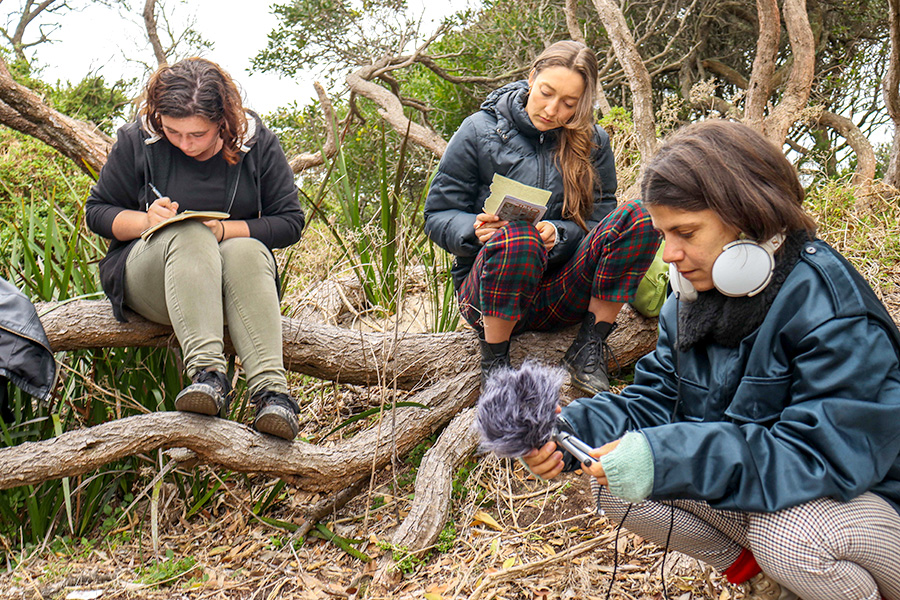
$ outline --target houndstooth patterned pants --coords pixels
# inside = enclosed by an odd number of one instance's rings
[[[900,600],[900,514],[883,498],[870,491],[846,503],[825,498],[773,513],[750,513],[714,509],[703,501],[681,500],[660,502],[650,501],[629,505],[593,483],[596,497],[599,490],[598,505],[614,523],[620,523],[628,511],[623,527],[661,546],[669,539],[669,548],[698,559],[722,572],[732,565],[744,548],[751,550],[764,573],[807,600]]]

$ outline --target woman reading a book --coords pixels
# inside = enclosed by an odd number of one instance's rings
[[[595,123],[593,110],[598,71],[594,52],[579,42],[562,41],[549,46],[534,62],[527,81],[511,83],[491,93],[478,112],[468,117],[451,139],[434,178],[425,203],[425,230],[433,241],[456,257],[452,272],[462,316],[480,333],[483,378],[496,367],[509,365],[510,335],[526,330],[548,330],[580,322],[582,326],[564,359],[574,386],[592,394],[609,389],[607,340],[622,305],[632,298],[657,249],[658,238],[643,207],[631,200],[616,208],[616,178],[613,153],[607,133]],[[496,174],[550,192],[545,215],[536,223],[503,220],[483,208]]]
[[[291,169],[274,134],[264,126],[257,115],[243,108],[240,93],[230,76],[214,63],[200,58],[192,58],[159,69],[148,82],[138,120],[123,126],[86,204],[86,222],[92,230],[112,240],[107,255],[100,263],[101,281],[118,320],[125,321],[125,306],[152,321],[173,326],[191,383],[176,396],[175,409],[210,415],[226,415],[233,392],[224,352],[223,330],[225,323],[243,368],[252,402],[256,405],[256,429],[290,440],[298,433],[298,406],[290,396],[283,366],[277,267],[271,250],[298,242],[305,222]],[[187,210],[202,211],[199,218],[172,219]],[[142,233],[161,224],[159,228],[142,240]],[[227,218],[208,218],[206,210]]]

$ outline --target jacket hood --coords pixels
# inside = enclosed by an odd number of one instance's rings
[[[542,133],[533,124],[525,109],[529,88],[527,80],[519,80],[505,85],[491,92],[480,106],[481,110],[494,115],[498,122],[498,129],[505,132],[517,131],[529,137],[539,137]]]
[[[260,122],[258,115],[254,112],[245,109],[245,117],[247,125],[245,133],[239,141],[240,145],[240,151],[244,153],[248,152],[257,141]],[[155,130],[150,122],[142,111],[139,111],[140,127],[144,131],[150,136],[144,140],[145,144],[150,145],[160,141],[164,137],[162,133]]]

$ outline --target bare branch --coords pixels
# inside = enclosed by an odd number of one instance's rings
[[[336,123],[332,104],[323,86],[318,82],[314,82],[314,87],[319,98],[325,124],[326,142],[321,152],[311,153],[302,153],[289,160],[292,171],[296,174],[312,167],[323,165],[326,157],[331,158],[337,153],[335,130]]]
[[[765,134],[772,142],[781,147],[790,129],[808,103],[815,74],[815,43],[806,8],[806,0],[784,0],[784,19],[791,47],[793,62],[785,89],[781,99],[766,121]]]
[[[146,0],[143,9],[143,17],[149,41],[153,50],[158,66],[162,66],[167,64],[167,53],[163,48],[158,34],[157,23],[155,12],[156,8],[156,0]]]
[[[633,99],[635,129],[638,140],[638,144],[644,164],[654,155],[658,144],[652,100],[652,85],[649,73],[638,51],[621,9],[613,0],[593,0],[594,5],[606,29],[617,57],[627,76]]]

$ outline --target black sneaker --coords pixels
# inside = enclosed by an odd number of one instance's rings
[[[495,343],[488,343],[479,336],[479,341],[481,352],[481,389],[483,390],[490,373],[499,368],[507,368],[511,366],[509,353],[510,345],[510,341]]]
[[[610,390],[609,382],[608,363],[610,357],[616,360],[606,341],[608,337],[616,327],[615,323],[602,322],[596,323],[593,313],[588,312],[575,339],[562,359],[562,363],[569,372],[572,386],[592,395]]]
[[[297,415],[300,411],[299,406],[288,394],[265,390],[256,394],[251,398],[251,402],[256,405],[257,409],[254,426],[258,431],[288,440],[293,440],[299,432],[299,421]]]
[[[194,375],[192,383],[183,389],[177,396],[175,400],[175,409],[181,411],[209,415],[226,414],[232,397],[232,387],[227,377],[222,373],[216,370],[201,370]]]

